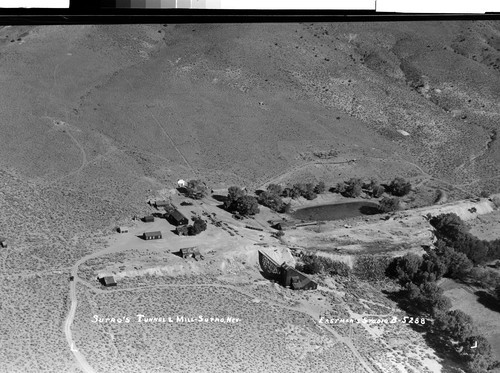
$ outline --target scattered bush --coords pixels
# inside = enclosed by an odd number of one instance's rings
[[[302,258],[302,263],[297,265],[297,269],[305,273],[310,274],[319,274],[338,275],[346,277],[350,275],[351,271],[350,267],[345,263],[340,261],[336,261],[326,257],[315,255],[307,255]]]
[[[353,269],[354,274],[361,279],[371,281],[379,281],[383,280],[386,276],[386,272],[391,262],[392,258],[388,256],[378,255],[376,256],[368,255],[357,256],[354,264]]]

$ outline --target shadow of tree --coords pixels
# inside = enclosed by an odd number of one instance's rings
[[[483,290],[479,290],[474,293],[478,297],[477,301],[487,308],[493,311],[495,311],[500,313],[500,301],[495,297],[491,294]]]

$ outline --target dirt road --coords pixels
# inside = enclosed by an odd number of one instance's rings
[[[97,373],[87,362],[84,356],[78,351],[72,338],[71,327],[76,311],[77,307],[76,288],[76,278],[77,266],[75,271],[75,268],[73,268],[71,273],[75,280],[70,282],[70,291],[71,307],[68,315],[65,321],[64,326],[64,330],[68,344],[70,348],[78,363],[79,368],[86,373]]]

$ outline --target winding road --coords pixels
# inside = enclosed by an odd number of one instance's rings
[[[71,327],[76,313],[77,305],[76,284],[81,283],[95,293],[105,293],[105,291],[97,288],[88,283],[77,276],[79,266],[87,260],[111,253],[122,251],[122,247],[109,247],[100,251],[88,255],[78,260],[71,269],[71,275],[74,281],[70,281],[70,294],[71,306],[63,327],[68,345],[76,360],[80,369],[85,373],[97,373],[79,351],[76,346],[72,336]],[[230,289],[253,299],[256,295],[235,286],[213,283],[206,283],[204,284],[173,284],[157,285],[120,289],[114,289],[113,291],[123,292],[126,291],[139,291],[162,288],[175,287],[213,287]],[[370,365],[359,352],[350,338],[342,336],[332,328],[325,324],[321,324],[322,327],[335,337],[335,339],[345,344],[355,357],[368,373],[375,373]],[[261,301],[274,306],[283,308],[309,316],[314,320],[318,320],[320,315],[304,308],[291,307],[268,299],[261,299]]]

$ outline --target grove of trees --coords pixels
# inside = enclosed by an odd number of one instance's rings
[[[189,180],[185,188],[186,192],[186,196],[193,199],[201,199],[208,195],[208,188],[205,184],[205,183],[200,180]]]

